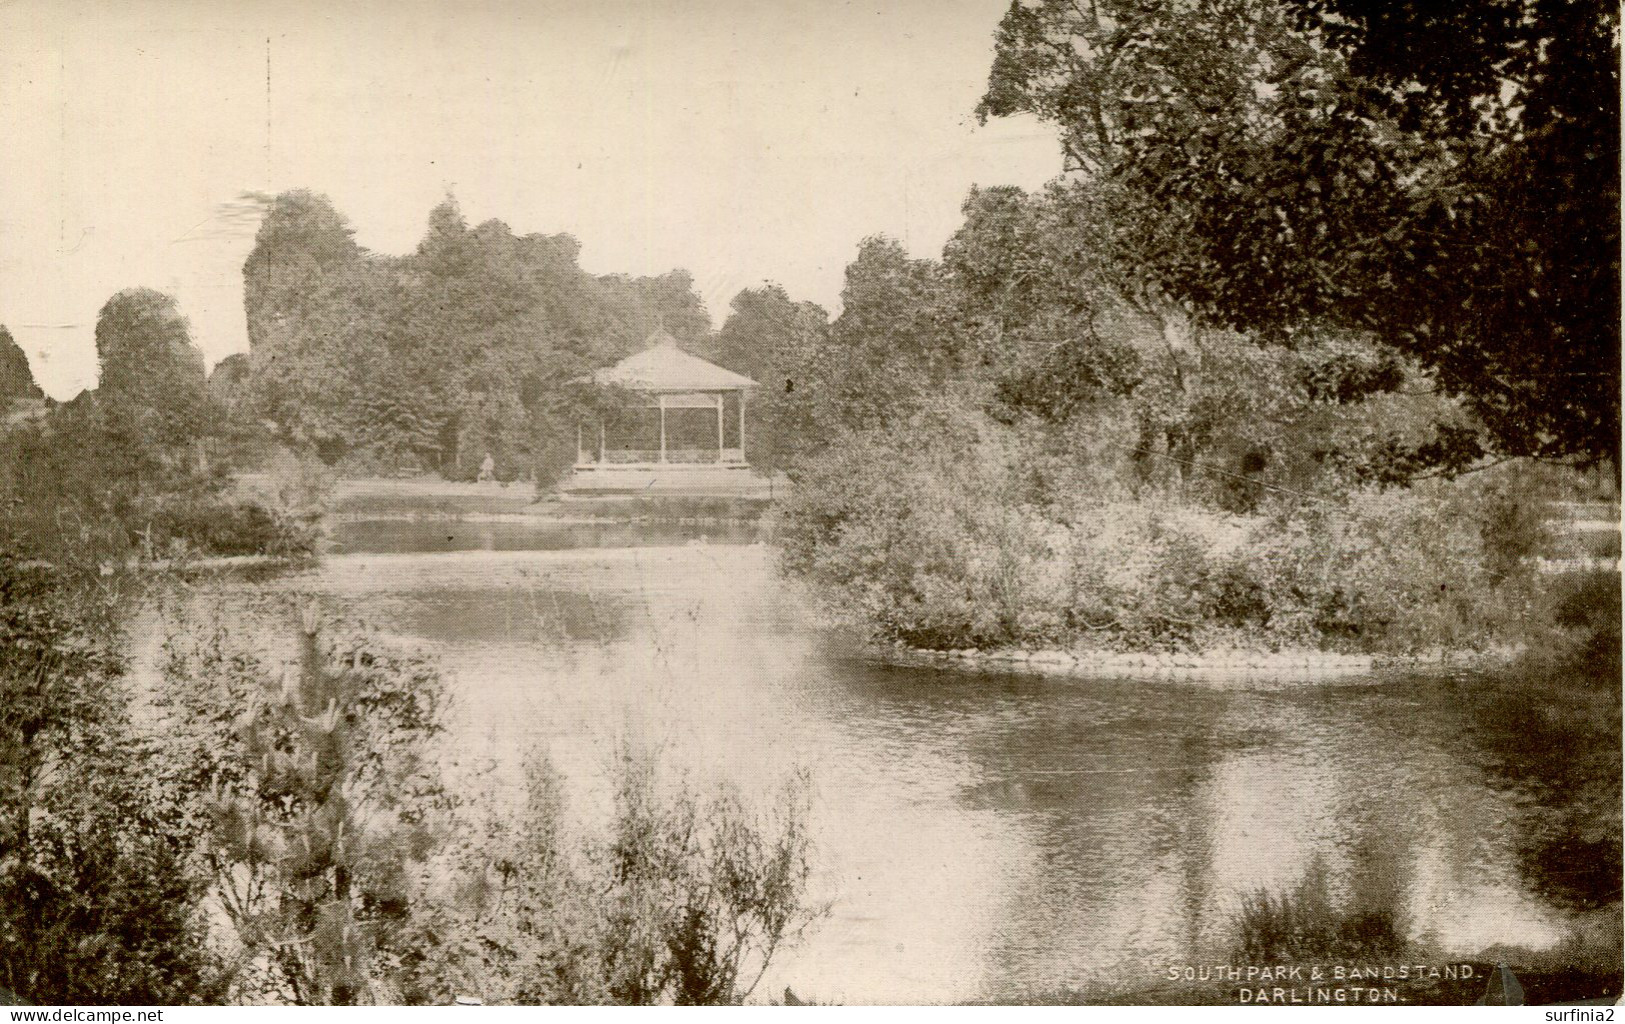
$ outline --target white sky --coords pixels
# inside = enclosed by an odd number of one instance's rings
[[[256,227],[221,215],[240,191],[307,187],[329,194],[367,247],[390,254],[411,251],[423,233],[429,208],[451,187],[471,224],[496,216],[517,232],[569,232],[581,239],[586,270],[646,274],[688,268],[719,323],[737,289],[772,279],[836,312],[843,269],[863,235],[886,232],[933,256],[960,221],[959,206],[971,184],[1037,186],[1060,170],[1053,132],[1031,122],[974,123],[1004,0],[646,0],[642,2],[163,2],[79,4],[26,0],[0,5],[0,323],[10,327],[47,392],[62,399],[95,382],[93,324],[100,305],[118,289],[145,284],[175,293],[209,362],[246,348],[240,269]]]

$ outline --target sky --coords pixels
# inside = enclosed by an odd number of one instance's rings
[[[48,393],[62,400],[95,383],[94,321],[101,304],[120,289],[144,285],[174,293],[209,363],[247,348],[240,272],[257,224],[238,201],[240,194],[306,187],[329,195],[368,249],[408,253],[423,235],[429,210],[450,190],[471,225],[497,217],[517,232],[572,233],[587,271],[646,275],[687,268],[719,326],[736,291],[770,280],[837,313],[843,271],[863,237],[881,232],[902,240],[915,255],[935,256],[961,220],[960,205],[972,184],[1038,187],[1061,169],[1054,131],[1027,119],[976,124],[974,109],[985,85],[996,27],[1008,0],[698,0],[481,2],[198,0],[175,2],[0,0],[0,316]]]

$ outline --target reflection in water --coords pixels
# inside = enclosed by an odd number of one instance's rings
[[[517,535],[457,553],[348,554],[266,585],[276,590],[314,593],[345,613],[436,651],[459,699],[458,746],[470,761],[488,757],[511,770],[539,744],[573,783],[578,810],[602,808],[604,759],[619,734],[658,746],[670,764],[764,797],[798,764],[812,769],[819,896],[836,900],[831,914],[761,987],[829,1001],[939,1001],[1020,997],[1103,983],[1131,985],[1225,948],[1240,896],[1266,886],[1290,887],[1316,862],[1326,864],[1335,896],[1366,908],[1397,908],[1411,929],[1460,954],[1503,942],[1539,947],[1559,939],[1572,906],[1530,867],[1554,856],[1527,841],[1528,822],[1549,814],[1608,819],[1597,801],[1618,800],[1618,769],[1597,769],[1601,784],[1566,788],[1537,746],[1559,741],[1565,724],[1547,720],[1546,731],[1496,727],[1489,683],[1472,679],[1422,679],[1228,687],[893,668],[868,663],[836,634],[814,628],[802,604],[772,573],[772,550],[757,545],[690,544],[699,528],[666,536],[676,546],[504,551]],[[402,529],[445,524],[387,524],[395,534],[351,527],[341,541],[352,550],[412,546]],[[249,622],[250,587],[223,581],[214,601],[228,621]],[[1617,868],[1618,831],[1607,838]]]

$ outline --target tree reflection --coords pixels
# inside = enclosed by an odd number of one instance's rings
[[[1464,734],[1475,744],[1489,784],[1514,796],[1515,857],[1520,874],[1541,897],[1574,909],[1588,910],[1618,902],[1621,892],[1621,718],[1617,685],[1603,689],[1584,686],[1577,679],[1537,675],[1520,679],[1510,675],[1456,680],[1452,683],[1450,705],[1460,709]]]

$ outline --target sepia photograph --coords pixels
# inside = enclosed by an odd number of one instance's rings
[[[0,3],[0,1003],[9,1021],[161,1021],[187,1007],[749,1006],[934,1007],[1550,1006],[1544,1020],[1610,1020],[1625,982],[1622,886],[1620,8],[1597,0],[5,0]]]

